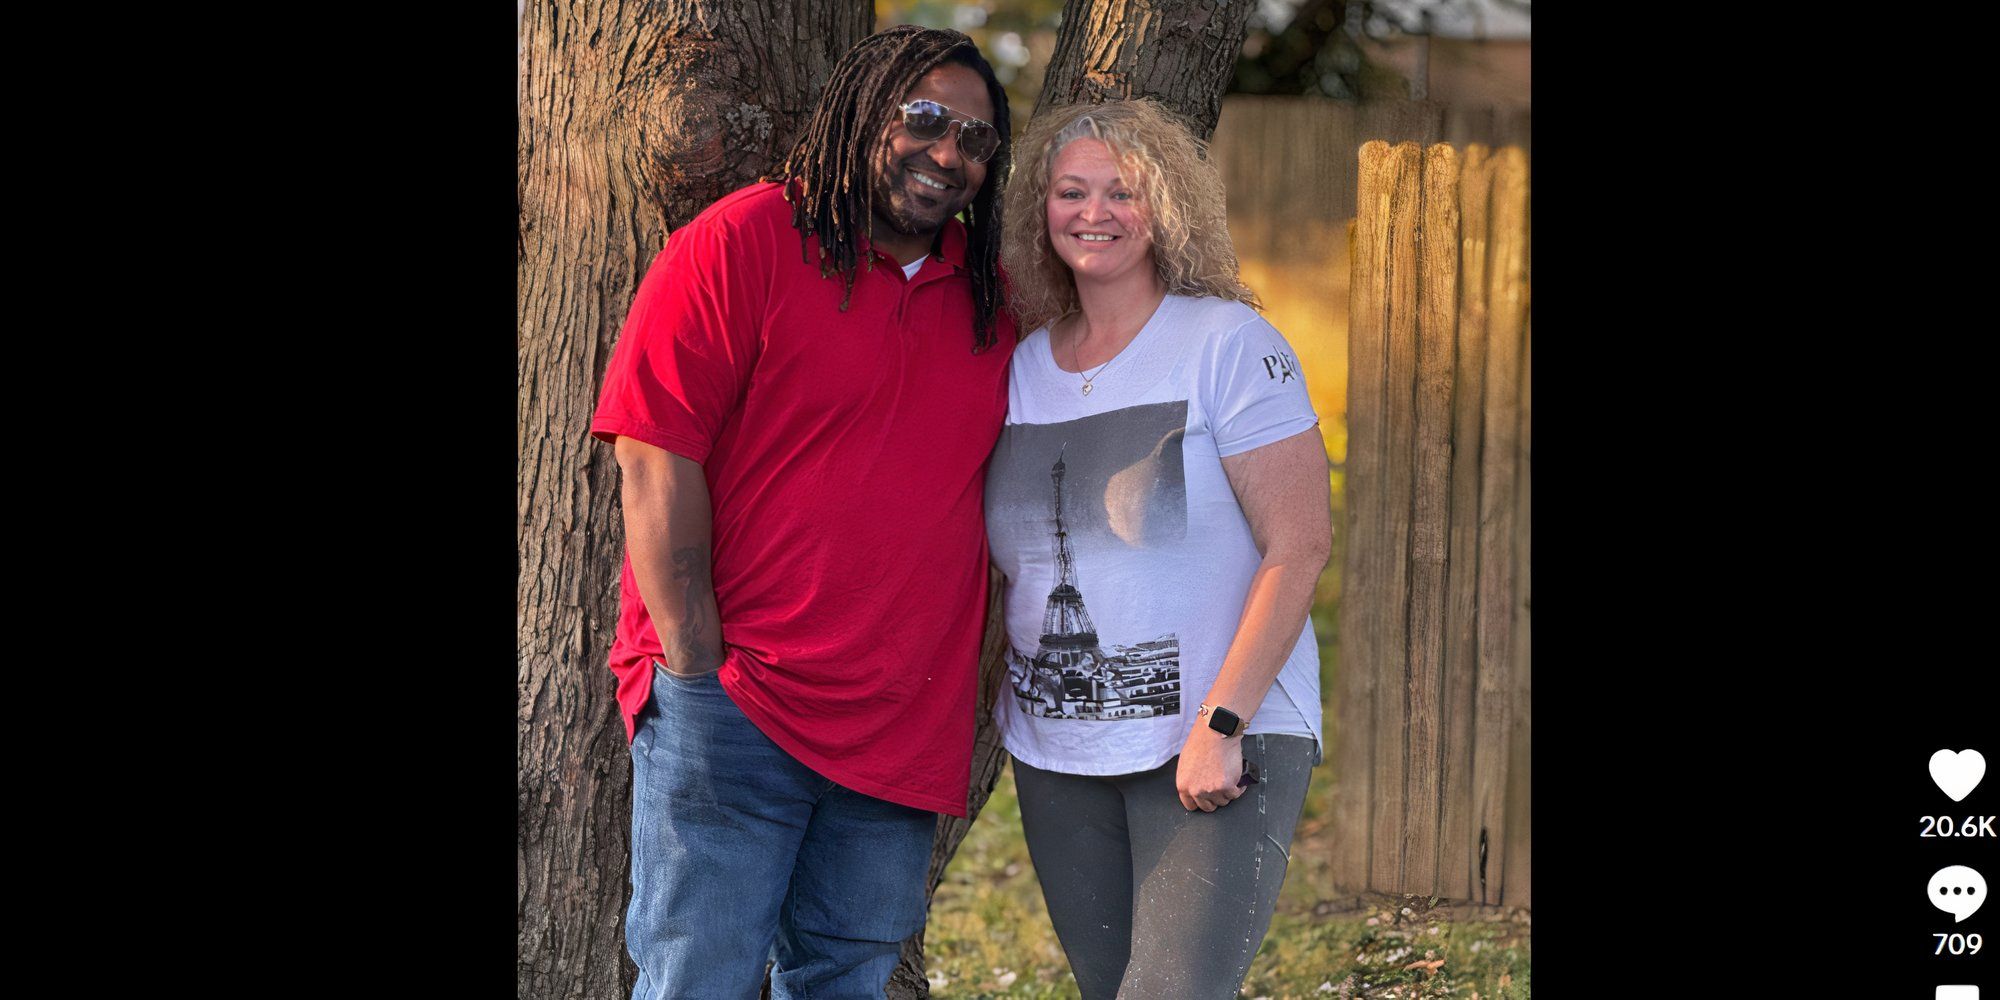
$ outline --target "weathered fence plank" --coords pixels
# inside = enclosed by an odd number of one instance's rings
[[[1491,607],[1494,623],[1494,650],[1506,663],[1506,704],[1508,711],[1506,795],[1500,828],[1505,848],[1498,874],[1490,874],[1487,887],[1498,886],[1498,903],[1519,905],[1526,894],[1526,871],[1518,879],[1508,878],[1508,866],[1526,856],[1527,825],[1511,821],[1526,816],[1528,777],[1525,758],[1513,752],[1528,745],[1527,661],[1518,643],[1518,622],[1527,615],[1519,571],[1522,553],[1520,495],[1525,477],[1521,459],[1529,443],[1522,399],[1522,375],[1526,369],[1526,334],[1528,286],[1528,156],[1516,148],[1505,148],[1496,155],[1488,295],[1488,314],[1494,347],[1488,356],[1488,378],[1501,378],[1488,391],[1488,475],[1481,488],[1493,497],[1492,526],[1498,539],[1491,557],[1502,566]],[[1520,886],[1519,892],[1507,892],[1511,883]]]
[[[1446,692],[1443,702],[1447,765],[1442,791],[1440,875],[1437,893],[1452,899],[1475,899],[1478,840],[1472,794],[1472,769],[1475,731],[1474,686],[1476,677],[1477,565],[1480,441],[1485,343],[1485,260],[1492,170],[1488,147],[1476,143],[1466,147],[1460,169],[1459,277],[1465,292],[1458,301],[1452,406],[1454,447],[1451,468],[1450,529],[1444,663]]]
[[[1375,143],[1362,147],[1359,154],[1360,199],[1372,209],[1357,216],[1350,249],[1351,269],[1348,411],[1349,456],[1345,466],[1345,500],[1350,528],[1344,548],[1343,581],[1350,581],[1375,572],[1386,559],[1376,551],[1387,542],[1380,525],[1379,469],[1386,451],[1381,436],[1386,356],[1384,314],[1387,291],[1388,198],[1393,179],[1383,176],[1394,167],[1387,144]],[[1332,761],[1339,786],[1331,820],[1338,852],[1334,861],[1335,885],[1361,887],[1371,883],[1370,817],[1376,798],[1378,772],[1373,751],[1375,685],[1379,671],[1373,668],[1383,655],[1373,619],[1363,615],[1363,601],[1352,599],[1351,589],[1339,606],[1341,668],[1335,678],[1337,723]]]
[[[1513,694],[1514,717],[1509,774],[1506,882],[1502,887],[1504,900],[1508,906],[1531,906],[1530,849],[1530,722],[1531,718],[1530,565],[1530,381],[1531,359],[1529,326],[1523,324],[1520,418],[1517,460],[1519,467],[1514,560],[1517,568],[1513,659],[1515,688]]]
[[[1405,682],[1407,722],[1406,814],[1403,818],[1403,879],[1427,893],[1434,892],[1438,869],[1438,829],[1441,821],[1443,646],[1450,459],[1452,446],[1451,403],[1458,264],[1457,151],[1440,143],[1422,151],[1421,222],[1414,232],[1416,275],[1416,367],[1412,400],[1413,454],[1409,560],[1408,669]]]
[[[1482,611],[1478,622],[1479,730],[1475,750],[1475,801],[1479,804],[1481,828],[1487,839],[1479,901],[1500,904],[1504,898],[1507,827],[1507,786],[1510,774],[1515,686],[1513,672],[1514,571],[1512,566],[1519,415],[1522,316],[1513,308],[1523,301],[1521,268],[1524,248],[1517,229],[1525,229],[1525,160],[1518,149],[1500,149],[1496,154],[1487,282],[1489,345],[1485,375],[1479,552],[1479,601]]]
[[[1403,660],[1409,640],[1408,596],[1409,578],[1408,546],[1415,470],[1407,459],[1413,447],[1415,429],[1409,388],[1416,375],[1417,264],[1415,234],[1421,206],[1421,150],[1417,143],[1399,143],[1390,149],[1389,223],[1387,241],[1387,292],[1383,319],[1385,355],[1381,441],[1388,455],[1405,457],[1382,463],[1378,470],[1380,527],[1392,544],[1376,549],[1377,563],[1358,578],[1380,588],[1383,603],[1364,606],[1383,650]],[[1401,834],[1409,805],[1409,736],[1405,721],[1409,716],[1407,678],[1397,677],[1394,684],[1378,684],[1374,718],[1378,810],[1371,823],[1371,872],[1379,881],[1397,877],[1404,863]]]

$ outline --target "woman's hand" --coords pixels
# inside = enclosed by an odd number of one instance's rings
[[[1202,722],[1193,728],[1185,742],[1177,766],[1176,787],[1181,804],[1187,809],[1212,812],[1241,796],[1245,790],[1237,786],[1244,769],[1241,736],[1226,738]]]

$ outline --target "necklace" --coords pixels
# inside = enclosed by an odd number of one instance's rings
[[[1082,372],[1078,372],[1083,379],[1081,390],[1083,395],[1088,396],[1092,390],[1094,379],[1104,371],[1116,359],[1115,357],[1098,368],[1096,373],[1084,376]],[[1073,364],[1075,358],[1073,353]]]
[[[1082,379],[1081,394],[1087,397],[1092,392],[1094,380],[1105,372],[1122,354],[1122,350],[1104,363],[1100,365],[1095,373],[1085,374],[1082,370],[1078,360],[1080,356],[1077,350],[1077,343],[1072,341],[1072,364],[1078,364],[1079,369],[1077,373]]]
[[[1079,347],[1084,332],[1079,328],[1083,325],[1083,316],[1079,313],[1070,314],[1076,317],[1076,328],[1071,342],[1072,354],[1072,363],[1078,366],[1077,373],[1082,380],[1081,393],[1087,397],[1092,392],[1094,381],[1101,376],[1121,357],[1125,350],[1129,350],[1133,341],[1151,322],[1152,318],[1164,304],[1164,297],[1155,303],[1153,311],[1148,317],[1117,352],[1093,373],[1085,373],[1081,368]],[[1050,334],[1053,340],[1053,327]]]

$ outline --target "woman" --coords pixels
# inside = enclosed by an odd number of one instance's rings
[[[989,465],[986,508],[993,559],[1006,576],[1009,686],[996,711],[1014,766],[1028,845],[1051,916],[1085,998],[1233,998],[1268,927],[1321,735],[1317,650],[1307,612],[1330,546],[1329,486],[1323,441],[1293,353],[1237,278],[1219,177],[1188,130],[1150,101],[1068,106],[1038,114],[1022,139],[1005,201],[1013,217],[1001,250],[1023,339],[1011,359],[1008,419]]]

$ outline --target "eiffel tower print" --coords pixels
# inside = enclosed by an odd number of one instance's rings
[[[1093,659],[1102,657],[1097,634],[1076,583],[1074,560],[1064,525],[1062,484],[1066,468],[1064,463],[1065,445],[1052,469],[1053,489],[1053,515],[1058,579],[1048,598],[1044,619],[1044,626],[1035,662],[1058,666],[1083,665]]]
[[[1101,647],[1099,635],[1083,600],[1064,516],[1065,443],[1050,472],[1053,483],[1052,513],[1057,579],[1047,599],[1042,634],[1032,662],[1009,651],[1010,676],[1021,708],[1038,717],[1104,720],[1179,714],[1179,651],[1177,637],[1171,633],[1133,647],[1114,646],[1110,652]]]

